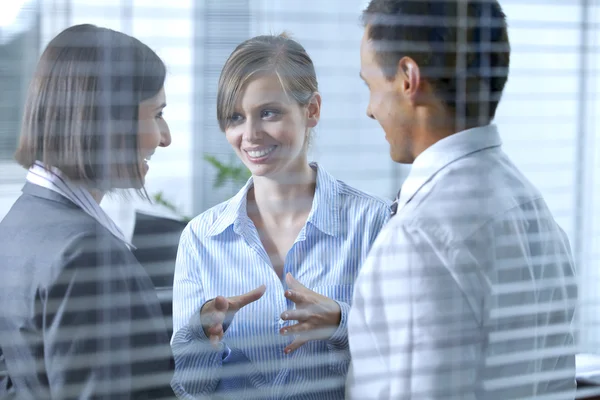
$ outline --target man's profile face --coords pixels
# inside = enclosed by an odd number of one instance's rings
[[[388,80],[376,58],[375,45],[368,37],[369,26],[366,27],[361,43],[360,55],[361,61],[361,69],[360,76],[369,88],[370,98],[366,112],[368,117],[377,120],[384,130],[386,139],[390,145],[390,155],[393,161],[400,163],[411,163],[415,160],[411,155],[412,149],[410,137],[413,118],[413,111],[410,102],[402,91],[403,82],[401,77],[396,77]]]

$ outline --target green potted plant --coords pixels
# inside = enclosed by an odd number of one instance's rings
[[[217,170],[217,175],[214,184],[214,188],[220,188],[228,182],[232,182],[241,186],[250,178],[251,172],[232,154],[228,163],[222,162],[214,156],[206,154],[203,158]]]
[[[226,183],[231,182],[237,185],[244,185],[251,175],[251,173],[233,154],[230,158],[228,162],[223,162],[213,155],[206,154],[204,156],[204,160],[216,169],[216,177],[213,186],[216,189],[222,188]],[[161,190],[151,196],[151,200],[156,204],[170,211],[182,221],[187,222],[191,221],[191,217],[181,212],[180,208],[166,198]]]

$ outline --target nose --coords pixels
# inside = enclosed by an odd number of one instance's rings
[[[161,140],[159,144],[160,147],[168,147],[171,143],[172,140],[170,130],[168,124],[167,125],[166,122],[162,130],[161,128]]]
[[[259,141],[262,137],[262,126],[259,120],[252,118],[247,118],[244,131],[244,138],[249,142],[255,142]]]
[[[366,115],[370,118],[375,120],[375,118],[372,112],[371,113],[371,108],[370,104],[369,104],[366,111]]]

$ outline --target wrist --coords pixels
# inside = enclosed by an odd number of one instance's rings
[[[336,348],[340,348],[344,349],[348,347],[347,330],[347,324],[348,316],[350,308],[349,304],[342,302],[336,302],[340,310],[340,319],[336,329],[329,339],[329,340]]]
[[[342,317],[342,311],[341,307],[339,303],[335,301],[333,301],[333,306],[335,310],[332,317],[333,325],[337,326],[336,327],[340,325]]]

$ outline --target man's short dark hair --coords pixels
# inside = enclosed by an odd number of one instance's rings
[[[87,24],[67,28],[50,41],[40,59],[28,91],[19,144],[14,158],[25,168],[30,168],[37,159],[46,166],[58,168],[67,178],[87,185],[92,188],[108,190],[128,184],[138,189],[143,187],[143,176],[140,170],[137,134],[139,103],[157,95],[163,87],[166,75],[166,66],[156,53],[137,39],[120,32]]]
[[[431,84],[437,96],[468,125],[481,125],[492,121],[508,77],[510,52],[506,18],[497,0],[372,0],[363,13],[362,20],[368,30],[367,35],[375,47],[376,59],[388,79],[396,77],[398,62],[405,56],[411,57],[419,65],[422,77]]]

